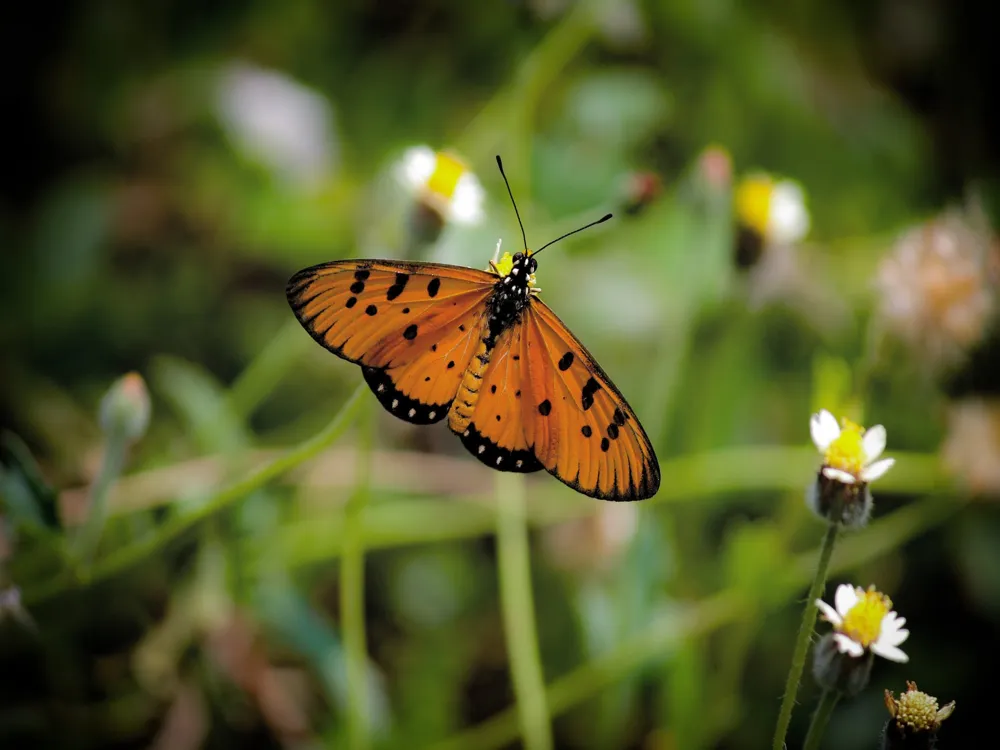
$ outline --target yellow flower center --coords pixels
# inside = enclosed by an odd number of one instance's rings
[[[429,192],[449,201],[453,197],[458,181],[467,169],[465,164],[454,155],[444,152],[436,153],[435,167],[426,185]]]
[[[824,459],[826,465],[854,475],[859,476],[866,462],[866,458],[863,443],[864,428],[845,418],[842,422],[842,430],[840,434],[827,448]]]
[[[856,642],[866,648],[877,640],[880,634],[882,621],[891,609],[892,603],[888,597],[871,587],[866,591],[858,590],[859,600],[845,615],[839,630]]]
[[[513,262],[511,254],[509,252],[505,252],[498,262],[495,264],[497,272],[501,277],[505,277],[509,275],[513,266]]]
[[[770,219],[770,204],[774,186],[773,180],[765,175],[753,175],[743,179],[736,190],[735,201],[736,212],[738,220],[748,226],[762,236],[766,235]]]

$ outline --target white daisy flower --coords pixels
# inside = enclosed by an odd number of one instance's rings
[[[895,460],[891,458],[877,460],[886,446],[886,430],[881,424],[866,429],[844,418],[841,426],[829,411],[822,410],[810,418],[810,429],[813,442],[824,457],[822,472],[826,478],[846,484],[867,484],[883,476],[893,465]]]
[[[767,245],[794,245],[804,239],[810,228],[810,217],[805,201],[805,194],[800,184],[790,179],[776,179],[767,173],[755,173],[747,176],[737,186],[735,197],[735,206],[738,220],[758,234]]]
[[[397,177],[403,186],[415,193],[417,199],[438,214],[444,221],[462,224],[475,224],[480,222],[484,215],[483,207],[485,192],[476,176],[458,156],[450,152],[436,152],[428,146],[419,146],[407,149],[397,166]]]
[[[908,638],[909,631],[902,628],[906,621],[893,612],[891,599],[871,586],[867,591],[843,583],[837,588],[833,608],[820,599],[815,600],[823,618],[834,626],[833,638],[839,651],[854,658],[859,658],[868,651],[892,661],[906,663],[909,657],[898,647]]]

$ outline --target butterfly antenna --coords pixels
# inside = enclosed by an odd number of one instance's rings
[[[496,160],[500,171],[508,191],[508,193],[512,202],[522,235],[523,243],[526,253],[527,251],[527,244],[525,232],[510,186],[505,174],[500,156],[496,155]]]
[[[532,253],[532,256],[536,256],[540,252],[546,248],[570,236],[583,231],[587,229],[605,222],[612,218],[612,214],[608,213],[600,219],[565,234],[551,241]]]

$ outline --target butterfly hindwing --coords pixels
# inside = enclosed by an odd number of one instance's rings
[[[296,317],[317,342],[344,359],[362,365],[365,379],[384,407],[399,418],[422,425],[438,421],[446,415],[477,344],[484,321],[486,302],[497,277],[483,271],[439,264],[367,261],[337,261],[302,270],[290,279],[286,292]]]
[[[635,500],[650,497],[657,492],[660,481],[660,469],[649,439],[628,403],[587,350],[546,305],[535,297],[521,320],[520,353],[522,392],[520,403],[526,443],[532,446],[535,456],[548,471],[565,483],[584,494],[607,500]]]
[[[521,353],[522,327],[515,325],[500,335],[491,354],[491,358],[482,381],[471,422],[458,433],[465,447],[486,465],[499,470],[527,473],[544,469],[526,440],[521,407],[523,395],[523,372]]]

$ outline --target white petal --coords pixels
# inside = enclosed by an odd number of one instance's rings
[[[451,204],[450,217],[455,222],[466,224],[474,224],[479,222],[483,216],[482,206],[484,197],[484,191],[475,175],[470,172],[464,172],[457,182]]]
[[[823,474],[828,478],[832,480],[838,481],[844,484],[853,484],[856,482],[856,478],[850,473],[831,467],[825,467],[823,470]]]
[[[833,637],[838,649],[841,653],[845,653],[856,658],[861,657],[864,653],[864,648],[858,643],[843,633],[834,633]]]
[[[805,204],[803,191],[797,183],[789,180],[783,180],[776,183],[772,191],[769,211],[768,234],[771,241],[778,244],[793,244],[802,239],[808,232],[810,224],[810,217]]]
[[[866,462],[874,462],[882,453],[886,445],[886,431],[883,425],[876,425],[866,430],[862,439],[863,448],[866,458]]]
[[[841,429],[834,416],[828,411],[824,409],[817,414],[813,414],[810,420],[810,430],[813,441],[817,448],[821,452],[825,452],[831,443],[840,435]]]
[[[434,151],[429,146],[419,146],[408,149],[403,156],[400,163],[399,174],[401,180],[404,184],[412,189],[422,187],[430,178],[435,168],[437,157]]]
[[[900,618],[896,617],[895,612],[890,612],[884,617],[880,626],[880,634],[878,640],[881,644],[895,647],[904,642],[909,637],[909,631],[902,628],[905,623],[905,618]]]
[[[857,603],[859,598],[857,590],[852,586],[848,584],[840,584],[835,593],[835,602],[836,610],[843,618]]]
[[[872,652],[879,656],[894,662],[903,663],[908,662],[909,658],[904,652],[895,646],[884,644],[880,641],[871,645]]]
[[[822,618],[836,626],[838,626],[842,623],[842,619],[835,609],[822,600],[817,598],[816,603],[820,611]]]
[[[895,464],[895,458],[886,458],[872,464],[863,469],[861,478],[863,482],[868,483],[875,481],[881,477]]]

